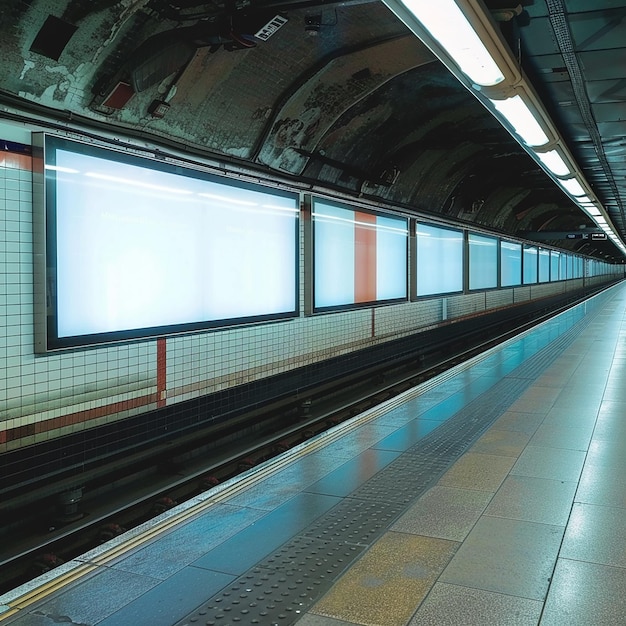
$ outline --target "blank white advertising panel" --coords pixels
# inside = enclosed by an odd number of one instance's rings
[[[416,259],[417,295],[422,296],[463,291],[463,232],[419,223],[416,226],[416,246],[417,250]]]
[[[48,231],[48,264],[53,273],[55,311],[51,340],[71,345],[116,339],[111,335],[119,332],[142,337],[141,329],[164,329],[169,332],[213,325],[222,321],[295,315],[297,308],[297,196],[255,186],[234,185],[224,180],[201,176],[179,168],[156,168],[148,161],[62,141],[52,143],[55,149],[46,151],[46,184]]]
[[[533,246],[524,246],[523,255],[523,284],[533,284],[537,283],[538,275],[538,249]]]
[[[560,253],[557,251],[551,251],[550,256],[550,269],[551,281],[556,281],[560,280],[560,275],[559,271],[560,265]]]
[[[469,244],[469,287],[471,290],[497,287],[498,275],[498,239],[471,233],[468,240]]]
[[[354,210],[315,198],[313,215],[314,235],[314,309],[323,309],[369,303],[407,299],[407,261],[408,227],[406,218],[384,216]]]
[[[549,282],[550,280],[550,251],[543,249],[539,249],[539,270],[538,279],[540,283]]]
[[[521,284],[522,276],[522,244],[506,241],[501,241],[500,248],[501,286],[504,287],[516,286]]]

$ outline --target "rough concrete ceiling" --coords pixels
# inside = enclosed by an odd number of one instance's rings
[[[198,2],[194,0],[4,0],[0,6],[0,115],[42,113],[51,121],[72,123],[146,139],[161,147],[172,147],[358,195],[515,234],[530,231],[572,231],[593,223],[565,197],[513,139],[381,2],[359,0],[343,2],[265,0]],[[504,34],[620,233],[626,238],[623,210],[626,197],[626,1],[528,0],[519,17],[500,22]],[[618,256],[611,243],[553,242],[589,254]],[[487,4],[500,18],[513,2],[491,0]]]

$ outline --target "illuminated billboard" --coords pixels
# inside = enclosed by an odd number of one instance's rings
[[[190,331],[222,325],[297,316],[298,196],[294,193],[238,182],[170,164],[50,136],[38,135],[40,175],[34,186],[43,185],[40,219],[35,218],[35,255],[39,277],[35,303],[40,302],[36,340],[38,351]]]
[[[316,310],[401,300],[407,300],[407,276],[408,224],[406,218],[381,215],[355,210],[320,199],[315,199],[313,205],[314,245],[314,306]]]

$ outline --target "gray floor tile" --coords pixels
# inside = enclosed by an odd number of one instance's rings
[[[409,623],[410,626],[537,626],[543,604],[539,601],[442,583],[437,583]]]
[[[587,450],[593,431],[592,423],[583,427],[554,425],[545,421],[537,430],[531,439],[528,445],[537,446],[559,448],[563,448],[575,450]]]
[[[156,542],[150,543],[114,564],[115,569],[146,575],[163,580],[185,567],[238,532],[253,524],[266,513],[260,510],[248,509],[221,504],[213,507],[196,520],[176,528]]]
[[[514,431],[499,429],[494,426],[478,439],[471,449],[473,453],[478,453],[495,455],[517,457],[528,443],[530,437],[525,433]]]
[[[560,388],[544,387],[533,386],[509,407],[509,410],[520,412],[536,413],[544,415],[548,413],[560,392]]]
[[[611,440],[598,439],[592,438],[587,454],[586,463],[601,467],[612,468],[616,471],[626,471],[626,440],[613,439]]]
[[[525,413],[521,412],[507,411],[494,423],[493,427],[502,430],[507,430],[524,433],[528,435],[532,435],[544,420],[544,416],[534,413]]]
[[[588,400],[592,400],[594,404],[598,399],[602,399],[606,387],[605,374],[595,382],[589,379],[589,376],[585,373],[589,365],[585,360],[584,370],[580,374],[585,378],[586,382],[583,386],[579,387],[573,382],[564,381],[563,388],[557,399],[557,404],[571,400],[575,400],[583,406]]]
[[[626,570],[592,563],[573,561],[559,558],[541,621],[539,626],[617,626],[625,623],[625,614],[624,591],[626,587]]]
[[[556,426],[581,427],[593,426],[598,416],[598,411],[595,407],[590,407],[579,406],[575,408],[567,408],[556,405],[548,413],[545,417],[544,423]]]
[[[476,525],[444,571],[439,581],[442,582],[537,600],[543,600],[547,591],[563,532],[562,527],[508,519],[483,516]]]
[[[623,417],[626,413],[626,402],[620,401],[615,401],[611,399],[611,396],[608,392],[604,397],[603,401],[598,412],[598,422],[614,423],[618,424],[623,423]]]
[[[291,499],[287,503],[261,518],[252,526],[246,528],[224,542],[193,563],[195,566],[227,574],[240,575],[300,531],[339,502],[340,498],[324,495],[303,493]]]
[[[20,626],[61,623],[77,624],[93,624],[113,614],[120,607],[131,603],[160,584],[160,580],[130,573],[104,569],[61,592],[49,598],[44,605],[28,611],[36,616],[32,621],[27,613],[11,623]],[[40,622],[37,617],[45,615],[45,620]]]
[[[511,474],[523,475],[556,480],[570,481],[578,481],[586,455],[583,451],[540,447],[528,445],[524,450],[511,470]]]
[[[393,426],[382,426],[371,423],[364,425],[333,442],[328,444],[325,449],[329,454],[340,455],[349,458],[356,456],[368,448],[370,448],[383,438],[396,430]]]
[[[626,440],[626,419],[608,419],[598,419],[593,434],[594,441],[607,441],[612,443]],[[626,415],[626,407],[624,413],[620,414],[623,416]]]
[[[398,428],[418,418],[420,413],[417,406],[413,404],[419,401],[422,407],[425,403],[424,396],[419,396],[404,404],[402,404],[392,409],[378,418],[377,422],[383,425]],[[430,408],[430,403],[427,408]]]
[[[363,452],[355,458],[346,462],[320,480],[305,488],[308,493],[314,493],[345,497],[360,487],[370,478],[400,456],[400,451],[369,449]]]
[[[98,626],[170,626],[183,618],[210,597],[218,592],[232,581],[234,577],[193,567],[187,567],[121,609],[106,619],[98,623]]]
[[[590,411],[594,410],[598,410],[602,401],[602,392],[592,395],[586,395],[575,392],[573,394],[572,390],[584,389],[586,384],[585,379],[577,380],[573,376],[569,382],[567,388],[563,389],[560,395],[555,399],[554,406],[564,409],[577,410],[582,408]]]
[[[626,567],[626,510],[622,508],[579,503],[575,503],[572,512],[563,541],[560,556],[564,558],[622,567]]]
[[[499,487],[511,469],[515,461],[514,457],[480,454],[469,452],[461,457],[441,478],[438,483],[440,486],[454,487],[462,489],[472,489],[494,493]]]
[[[347,462],[352,456],[334,453],[328,455],[325,450],[319,450],[314,454],[306,455],[302,458],[288,465],[268,478],[229,498],[229,503],[239,506],[248,507],[270,511],[285,503],[289,499],[326,475]]]
[[[463,541],[482,513],[492,497],[491,493],[480,491],[460,489],[441,486],[435,486],[425,494],[392,526],[391,530],[416,534],[456,541]]]
[[[351,623],[340,620],[338,620],[328,617],[308,613],[296,622],[298,626],[354,626],[354,623]]]
[[[381,440],[373,447],[377,449],[386,450],[406,451],[414,445],[427,434],[442,424],[440,421],[431,421],[419,418],[412,420],[404,426]]]
[[[626,378],[626,371],[622,368],[617,368],[613,367],[611,373],[607,379],[607,383],[605,391],[605,398],[610,401],[623,403],[626,402],[626,395],[624,389],[624,381]]]
[[[576,494],[575,499],[577,502],[605,506],[614,506],[626,508],[626,474],[620,472],[616,472],[614,468],[594,465],[590,463],[586,463],[583,470]]]
[[[545,524],[565,526],[567,522],[576,490],[576,483],[524,476],[510,475],[505,480],[485,511],[486,515],[522,520]]]

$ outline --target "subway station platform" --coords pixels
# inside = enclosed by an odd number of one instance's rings
[[[626,621],[626,285],[621,283],[528,332],[393,399],[184,504],[0,598],[0,623],[21,625],[178,626],[197,624],[297,624],[301,626],[404,625],[615,625]]]

